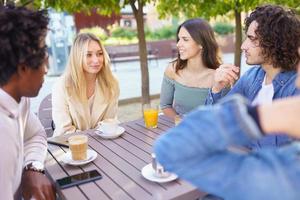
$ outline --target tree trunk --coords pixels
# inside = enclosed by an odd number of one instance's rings
[[[241,63],[241,53],[242,35],[241,17],[241,12],[237,10],[235,10],[235,22],[236,26],[235,31],[235,36],[236,40],[235,43],[235,47],[234,64],[239,67],[240,67]],[[240,76],[240,71],[239,74]]]
[[[143,12],[143,4],[142,0],[138,0],[138,8],[136,8],[135,3],[134,5],[135,0],[130,0],[130,4],[134,14],[137,24],[138,39],[140,62],[142,85],[141,92],[142,90],[142,96],[141,100],[143,104],[148,103],[150,103],[149,86],[149,73],[148,69],[147,52],[146,40],[145,38]]]

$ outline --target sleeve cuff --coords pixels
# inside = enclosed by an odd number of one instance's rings
[[[210,90],[209,88],[208,96],[206,100],[206,105],[211,105],[215,103],[216,101],[217,100],[221,98],[221,92],[217,93],[213,93],[211,88]]]

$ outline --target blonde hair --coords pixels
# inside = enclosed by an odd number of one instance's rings
[[[81,33],[77,35],[71,48],[69,57],[68,61],[64,75],[66,88],[69,93],[72,92],[72,96],[79,100],[79,101],[87,103],[87,94],[86,96],[87,86],[85,78],[83,67],[86,63],[86,54],[88,50],[88,45],[91,40],[97,42],[102,50],[104,58],[104,62],[102,67],[96,78],[98,86],[95,87],[100,87],[104,95],[104,99],[108,102],[112,98],[116,98],[119,93],[119,88],[118,83],[116,79],[113,75],[111,71],[111,66],[109,57],[107,52],[102,44],[98,38],[94,35],[90,33]]]

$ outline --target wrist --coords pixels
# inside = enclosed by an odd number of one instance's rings
[[[44,174],[45,174],[44,166],[43,163],[42,163],[38,161],[34,161],[28,164],[24,167],[24,171],[31,171],[38,172]]]
[[[215,86],[213,86],[211,90],[212,90],[212,93],[219,93],[222,89],[222,88]]]

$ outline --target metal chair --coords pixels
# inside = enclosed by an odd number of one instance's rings
[[[47,137],[52,137],[55,126],[52,119],[52,105],[51,94],[48,94],[41,102],[38,111],[38,117],[43,125],[47,135]]]

